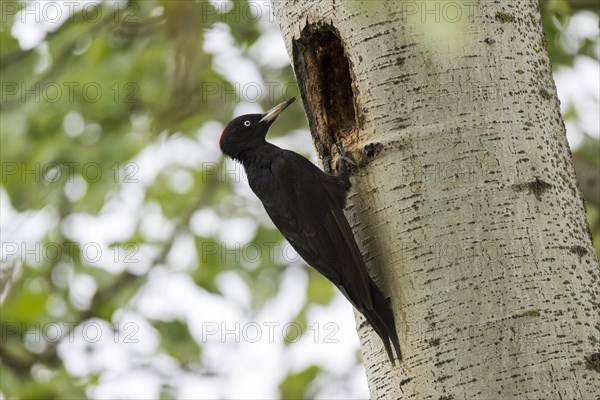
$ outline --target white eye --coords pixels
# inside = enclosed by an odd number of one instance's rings
[[[244,123],[244,127],[245,126],[247,127],[251,125],[251,122],[248,120],[247,119]]]

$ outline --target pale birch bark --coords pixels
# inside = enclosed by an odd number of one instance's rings
[[[372,398],[497,399],[520,398],[598,399],[600,388],[598,357],[600,349],[599,268],[577,187],[542,30],[537,1],[521,0],[445,2],[293,0],[273,3],[295,70],[317,150],[324,163],[338,152],[334,142],[343,142],[348,155],[359,161],[346,212],[372,274],[392,300],[405,359],[395,368],[388,362],[380,341],[360,316],[357,321]],[[348,71],[340,67],[340,56],[348,59]],[[352,110],[342,109],[335,104],[349,105]]]

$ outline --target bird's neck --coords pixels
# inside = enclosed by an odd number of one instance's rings
[[[282,149],[270,143],[263,140],[263,141],[259,143],[252,146],[251,148],[241,152],[234,158],[242,163],[244,167],[260,165],[264,164],[268,164],[276,153]]]

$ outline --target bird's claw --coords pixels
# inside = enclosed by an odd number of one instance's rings
[[[352,169],[357,167],[359,165],[355,161],[346,155],[346,150],[342,142],[336,142],[337,152],[336,169],[339,175],[345,174],[347,175]]]

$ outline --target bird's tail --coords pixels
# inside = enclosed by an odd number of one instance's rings
[[[363,314],[383,342],[386,351],[389,359],[395,365],[394,355],[392,351],[392,345],[396,353],[398,361],[402,359],[399,340],[389,298],[386,298],[373,281],[370,281],[370,289],[373,302],[373,309],[363,309]]]

